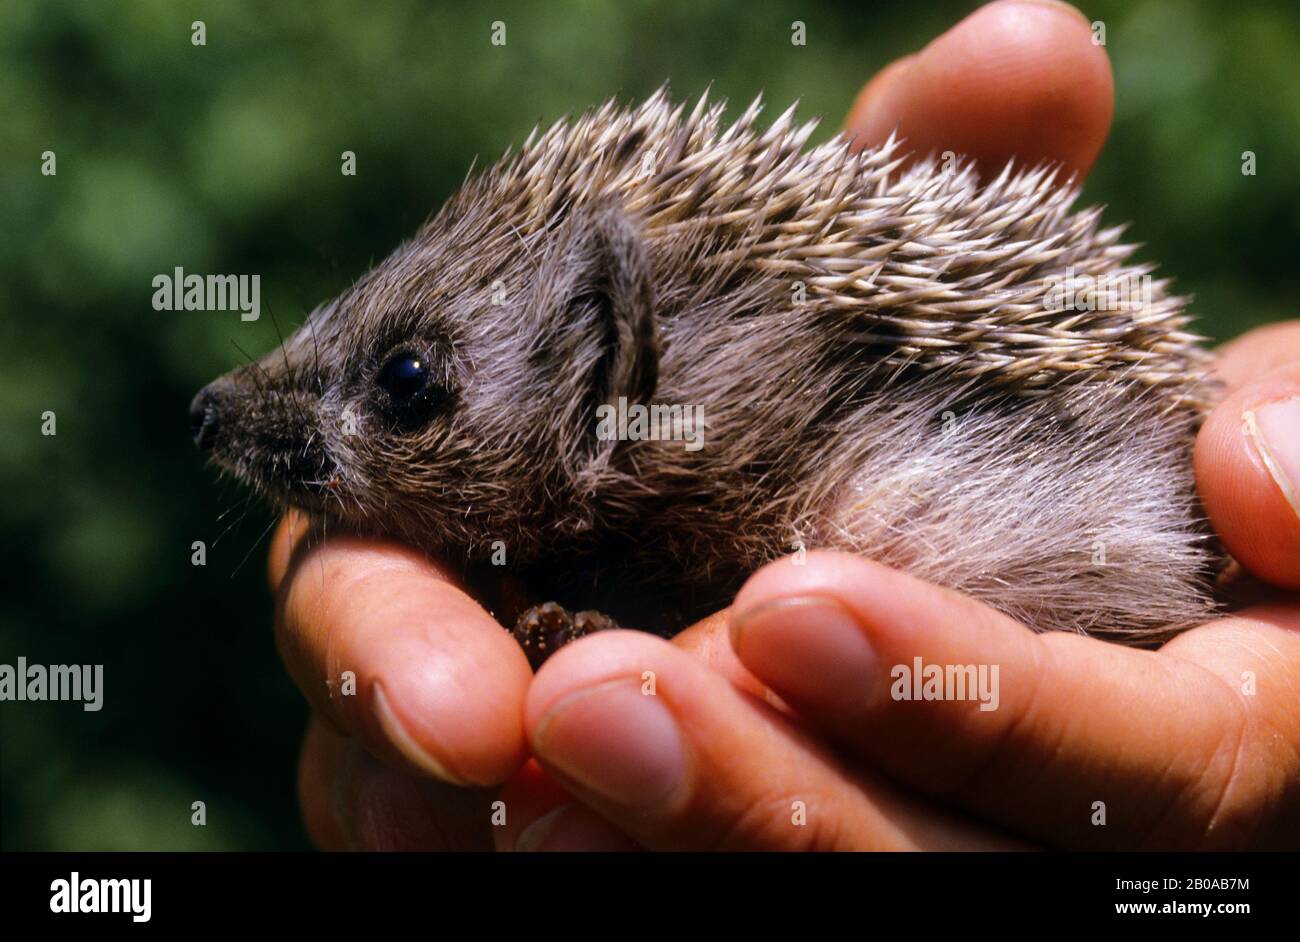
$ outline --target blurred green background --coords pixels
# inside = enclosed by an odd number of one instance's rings
[[[325,0],[321,2],[8,0],[0,5],[0,518],[5,588],[0,617],[0,662],[105,664],[105,709],[93,714],[67,703],[0,703],[0,847],[7,849],[265,849],[306,847],[294,799],[294,767],[306,709],[276,660],[260,536],[272,515],[260,505],[214,546],[224,512],[244,502],[234,484],[220,484],[189,441],[185,407],[200,385],[241,361],[232,341],[256,356],[276,345],[273,316],[286,331],[402,240],[455,189],[475,155],[488,162],[532,127],[611,96],[643,97],[668,77],[679,99],[698,94],[709,82],[735,103],[764,90],[773,105],[798,97],[833,129],[866,79],[891,59],[916,49],[978,5],[971,3],[670,2],[450,3]],[[1116,0],[1083,4],[1088,17],[1105,21],[1119,99],[1111,142],[1085,189],[1086,200],[1110,204],[1109,221],[1135,220],[1130,234],[1195,300],[1203,331],[1220,340],[1300,308],[1296,231],[1300,226],[1300,9],[1294,0],[1240,4]],[[261,274],[263,318],[243,324],[236,313],[154,312],[151,279],[179,265],[190,272]],[[192,541],[209,543],[207,567],[190,565]],[[507,46],[489,45],[491,21],[507,23]],[[190,826],[194,800],[207,802],[208,827]],[[38,173],[44,150],[57,153],[57,177]],[[807,47],[790,45],[793,20],[807,23]],[[357,153],[357,176],[339,174],[343,150]],[[1240,174],[1242,151],[1258,154],[1257,176]],[[58,436],[40,435],[40,415],[56,412]],[[191,45],[191,21],[206,22],[207,46]]]

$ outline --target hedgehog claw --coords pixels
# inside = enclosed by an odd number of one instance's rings
[[[525,652],[533,669],[537,670],[555,651],[570,643],[596,631],[619,627],[612,619],[598,611],[583,611],[573,614],[554,601],[530,607],[519,616],[512,631],[513,635]]]

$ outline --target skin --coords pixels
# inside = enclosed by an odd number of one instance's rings
[[[668,642],[636,632],[603,632],[562,650],[534,677],[510,636],[439,565],[400,545],[340,536],[309,546],[302,519],[288,515],[273,544],[269,575],[277,596],[277,641],[287,668],[314,708],[300,763],[300,797],[309,834],[327,849],[735,849],[1233,848],[1300,847],[1300,600],[1285,592],[1300,586],[1300,490],[1300,408],[1284,405],[1300,395],[1300,321],[1257,330],[1223,347],[1219,369],[1231,392],[1203,427],[1194,450],[1198,485],[1213,527],[1244,569],[1257,578],[1262,600],[1146,652],[1066,634],[1038,635],[979,603],[865,560],[820,552],[766,566],[745,585],[733,606]],[[993,173],[1010,156],[1057,161],[1085,174],[1105,142],[1114,103],[1109,63],[1078,12],[1064,4],[1002,0],[982,8],[917,53],[888,66],[861,91],[845,125],[865,143],[882,140],[897,123],[916,150],[969,152]],[[889,697],[890,668],[919,656],[924,663],[998,665],[1000,699],[992,712],[967,701],[900,701]],[[356,695],[338,696],[338,677],[355,671]],[[497,799],[505,801],[505,826],[488,824]],[[1095,824],[1096,801],[1105,805],[1105,827]],[[656,696],[642,695],[650,671]]]

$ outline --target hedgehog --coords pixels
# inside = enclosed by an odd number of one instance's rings
[[[909,154],[899,138],[860,150],[844,134],[809,148],[817,121],[798,122],[795,105],[760,128],[761,96],[728,126],[721,100],[674,106],[665,87],[637,107],[613,101],[539,131],[465,184],[412,238],[338,297],[317,307],[280,348],[204,387],[190,407],[193,438],[220,466],[274,501],[331,526],[394,538],[462,568],[472,585],[495,585],[493,612],[515,631],[535,664],[568,640],[613,624],[672,634],[728,602],[745,579],[768,560],[817,548],[860,554],[979,599],[1037,630],[1081,632],[1134,644],[1154,644],[1202,620],[1216,607],[1215,578],[1226,564],[1197,503],[1190,454],[1195,432],[1215,393],[1210,361],[1179,298],[1093,209],[1073,210],[1079,186],[1054,167],[1008,165],[984,183],[968,159]]]

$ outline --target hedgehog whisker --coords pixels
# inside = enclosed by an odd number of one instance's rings
[[[229,578],[233,579],[242,568],[268,534],[272,531],[279,521],[279,515],[274,515],[268,526],[264,529],[232,572]]]
[[[279,349],[288,380],[289,397],[298,413],[298,416],[304,427],[312,427],[308,420],[306,410],[302,403],[299,395],[297,375],[288,361],[285,339],[279,328],[277,318],[269,301],[266,306],[279,340]]]
[[[252,369],[250,375],[253,379],[255,387],[259,394],[261,405],[269,405],[269,394],[258,377],[260,373],[269,383],[269,379],[260,363],[243,349],[232,337],[230,341],[237,351],[247,359]]]

